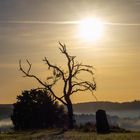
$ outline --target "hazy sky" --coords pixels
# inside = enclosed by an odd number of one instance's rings
[[[95,76],[97,84],[97,90],[95,93],[99,101],[129,101],[137,99],[138,101],[140,98],[140,0],[0,0],[0,103],[11,103],[15,102],[16,96],[21,93],[22,90],[34,88],[39,85],[32,79],[22,77],[23,74],[18,70],[18,60],[21,59],[23,60],[28,59],[33,63],[33,72],[42,78],[42,77],[46,76],[46,68],[43,64],[42,59],[46,56],[52,63],[64,66],[64,61],[58,48],[58,40],[66,44],[70,53],[77,56],[77,60],[86,64],[92,65],[96,68],[95,72]],[[104,27],[105,29],[102,38],[94,42],[89,42],[83,39],[78,36],[78,24],[73,23],[87,17],[96,17],[107,23]],[[72,97],[74,102],[94,101],[93,96],[89,93],[76,93],[78,94]],[[61,90],[58,87],[57,91],[59,95]]]

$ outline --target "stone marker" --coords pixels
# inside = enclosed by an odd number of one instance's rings
[[[98,110],[96,113],[96,127],[97,133],[100,133],[105,134],[110,132],[109,127],[109,126],[106,113],[104,110]]]

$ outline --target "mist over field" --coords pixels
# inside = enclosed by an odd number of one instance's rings
[[[128,115],[124,115],[124,112],[107,112],[108,116],[109,123],[112,125],[117,125],[128,130],[130,130],[139,131],[140,129],[140,115],[138,116],[136,116],[137,113],[137,115],[140,113],[137,110],[136,111],[130,111],[126,113]],[[76,116],[75,116],[77,124],[84,124],[88,122],[92,122],[95,123],[95,112],[92,114],[76,114]],[[1,131],[5,131],[10,130],[13,126],[12,122],[10,118],[10,117],[8,118],[2,118],[0,121],[0,129]],[[131,117],[134,115],[133,113],[135,112],[135,114],[136,112],[135,117]],[[123,117],[118,117],[120,116],[125,116]],[[130,117],[128,116],[132,116]],[[112,115],[113,114],[115,115]]]
[[[86,122],[91,122],[95,123],[95,114],[96,110],[101,109],[107,110],[106,111],[110,125],[117,125],[128,130],[140,131],[140,101],[134,101],[132,102],[117,103],[109,102],[92,102],[84,103],[74,104],[75,118],[78,125],[88,123]],[[13,126],[10,117],[12,113],[12,105],[0,105],[0,129],[1,131],[5,131],[10,130]]]

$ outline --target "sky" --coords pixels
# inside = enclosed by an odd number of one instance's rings
[[[47,68],[42,61],[45,56],[53,63],[65,67],[65,58],[60,54],[58,41],[65,43],[70,54],[75,55],[78,61],[87,64],[95,66],[95,77],[97,85],[97,89],[94,93],[99,101],[109,101],[120,102],[136,100],[140,100],[140,0],[65,0],[0,0],[0,103],[12,103],[16,101],[16,96],[20,94],[24,90],[29,90],[38,87],[39,85],[34,79],[26,78],[22,78],[23,74],[19,70],[18,62],[21,58],[25,67],[26,67],[24,60],[28,59],[33,63],[32,73],[38,75],[43,81],[47,73]],[[88,17],[95,17],[104,21],[104,31],[101,38],[92,42],[85,40],[79,36],[79,24],[76,22]],[[74,103],[81,102],[95,101],[94,97],[89,92],[85,93],[77,93],[71,97]],[[61,88],[60,86],[56,89],[57,95],[61,94]],[[87,77],[83,74],[83,78]]]

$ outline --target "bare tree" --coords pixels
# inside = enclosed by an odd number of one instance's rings
[[[47,64],[48,68],[48,69],[52,70],[53,75],[46,78],[47,79],[46,81],[42,81],[41,79],[34,75],[30,73],[32,65],[27,59],[27,63],[29,66],[30,67],[26,70],[22,67],[21,60],[19,62],[20,72],[21,70],[24,74],[24,77],[30,77],[36,79],[43,87],[44,88],[48,90],[53,97],[54,99],[59,101],[67,107],[68,115],[68,128],[71,129],[74,127],[73,108],[72,102],[70,96],[77,92],[88,91],[92,92],[92,93],[94,96],[93,92],[96,88],[96,84],[93,75],[94,75],[93,71],[93,67],[89,65],[85,65],[76,61],[75,58],[77,57],[69,55],[68,51],[67,53],[66,45],[59,42],[59,43],[61,47],[59,48],[62,54],[64,54],[65,57],[67,62],[67,68],[68,69],[64,70],[57,66],[49,62],[49,60],[45,57],[43,61]],[[52,87],[60,80],[64,82],[62,89],[63,87],[63,92],[61,97],[57,97],[59,96],[57,95]],[[91,75],[92,79],[92,81],[88,81],[80,79],[80,75],[82,72],[86,72]]]

